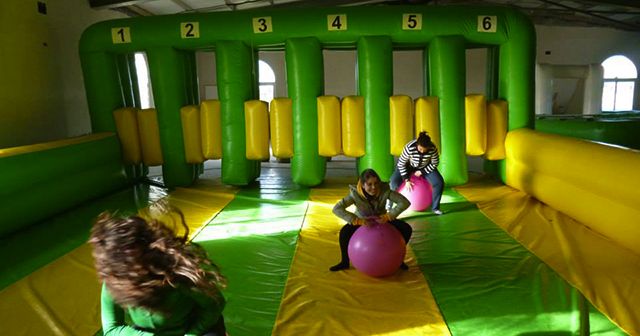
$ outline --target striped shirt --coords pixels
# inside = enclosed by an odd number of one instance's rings
[[[417,140],[413,140],[404,147],[403,151],[398,160],[397,167],[403,179],[409,179],[410,177],[411,171],[415,171],[420,170],[424,176],[436,170],[439,160],[438,149],[434,146],[426,152],[428,153],[423,154],[418,151],[417,144]]]

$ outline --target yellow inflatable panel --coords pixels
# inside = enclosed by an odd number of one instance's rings
[[[137,114],[137,109],[130,107],[123,107],[115,110],[113,113],[117,131],[118,137],[120,141],[122,149],[123,162],[126,164],[139,164],[142,160],[140,140],[138,131]]]
[[[507,133],[507,128],[508,105],[506,101],[502,100],[494,100],[487,103],[487,146],[485,156],[486,159],[491,160],[501,160],[506,157],[505,148],[505,141]]]
[[[216,100],[206,100],[201,102],[200,107],[200,120],[202,144],[202,154],[205,159],[220,159],[222,156],[222,148],[221,141],[222,137],[221,126],[220,101]]]
[[[330,157],[342,154],[341,120],[340,101],[337,96],[322,96],[317,98],[318,124],[318,141],[319,155],[321,156]]]
[[[274,98],[270,104],[270,116],[271,138],[271,143],[273,155],[278,158],[289,158],[293,157],[293,141],[292,110],[292,100],[288,98]]]
[[[138,111],[138,123],[142,153],[142,158],[145,165],[150,166],[163,165],[163,159],[162,150],[160,142],[159,128],[158,124],[157,113],[154,108],[149,108]]]
[[[26,277],[0,291],[0,331],[2,335],[32,335],[77,336],[94,335],[101,328],[100,315],[100,293],[101,287],[94,268],[90,244],[85,244],[60,258],[30,274]],[[163,194],[158,198],[164,198],[170,205],[180,208],[183,212],[190,229],[190,238],[194,237],[233,199],[237,189],[221,188],[221,184],[208,181],[198,181],[195,186],[188,188],[178,188],[167,196],[163,189],[156,194]],[[155,211],[151,206],[140,211],[140,216],[147,217]]]
[[[416,263],[415,256],[411,249],[407,250],[407,263],[410,267],[408,271],[402,271],[383,279],[369,277],[353,269],[337,272],[331,272],[327,269],[340,259],[338,240],[339,230],[344,223],[332,213],[332,206],[348,193],[347,182],[325,181],[325,186],[311,191],[308,211],[304,221],[272,334],[282,336],[317,335],[450,335],[446,324],[432,295],[428,284]]]
[[[342,146],[344,155],[351,157],[359,157],[365,155],[365,132],[364,103],[364,98],[360,96],[348,96],[343,98],[342,103]]]
[[[475,94],[465,96],[465,124],[466,146],[466,155],[479,156],[485,154],[487,139],[487,123],[486,100],[483,95]]]
[[[557,210],[550,207],[521,191],[490,181],[478,181],[462,186],[456,187],[457,191],[470,201],[476,203],[481,212],[521,243],[577,289],[599,310],[630,335],[640,335],[640,310],[631,308],[636,306],[640,299],[640,287],[636,284],[640,276],[640,256]]]
[[[252,100],[244,102],[245,118],[246,150],[246,158],[252,160],[266,160],[270,158],[269,147],[269,125],[268,106],[266,102],[258,100]]]
[[[640,255],[640,227],[637,222],[640,217],[640,179],[637,174],[640,163],[640,152],[620,147],[610,146],[579,139],[537,132],[529,129],[518,129],[508,133],[506,143],[506,178],[507,184],[523,191],[558,210],[565,213],[599,233]]]
[[[204,162],[204,158],[202,148],[201,126],[200,122],[201,120],[199,107],[195,105],[188,105],[190,106],[185,106],[180,109],[183,135],[186,163],[196,164]]]
[[[411,97],[403,95],[397,95],[389,98],[390,108],[390,153],[395,156],[400,156],[406,144],[414,138],[413,111],[413,102]]]
[[[440,129],[439,106],[439,102],[438,97],[430,96],[416,98],[415,105],[415,135],[416,139],[420,132],[425,131],[429,134],[432,140],[440,152],[442,151],[440,139],[441,137]]]

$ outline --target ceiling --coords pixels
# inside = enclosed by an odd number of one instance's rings
[[[370,5],[382,4],[395,5],[418,4],[427,6],[440,5],[499,5],[517,8],[529,15],[534,23],[541,25],[577,26],[588,27],[607,27],[630,31],[640,31],[640,0],[601,0],[597,1],[585,0],[357,0],[353,1],[341,0],[182,0],[88,0],[92,8],[99,9],[109,9],[119,11],[131,16],[145,16],[171,14],[189,12],[209,12],[242,10],[258,8],[295,8],[314,7]]]

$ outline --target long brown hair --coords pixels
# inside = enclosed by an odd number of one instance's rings
[[[205,249],[188,241],[188,228],[180,211],[174,209],[180,216],[185,233],[179,237],[164,223],[156,219],[147,220],[138,216],[119,217],[107,212],[100,214],[93,227],[89,241],[93,246],[93,255],[99,278],[103,281],[115,301],[122,306],[143,308],[162,313],[169,313],[161,305],[164,293],[178,286],[184,286],[215,298],[219,298],[219,286],[224,286],[225,281],[218,269],[208,258]]]

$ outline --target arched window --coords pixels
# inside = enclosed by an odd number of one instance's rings
[[[633,109],[634,92],[634,88],[637,77],[637,70],[633,62],[626,57],[621,55],[617,55],[607,58],[602,64],[604,71],[604,83],[602,101],[602,111],[627,111]]]
[[[259,60],[258,64],[259,86],[259,90],[260,100],[264,101],[268,103],[274,98],[275,88],[275,81],[276,81],[274,72],[270,66],[266,62]]]

